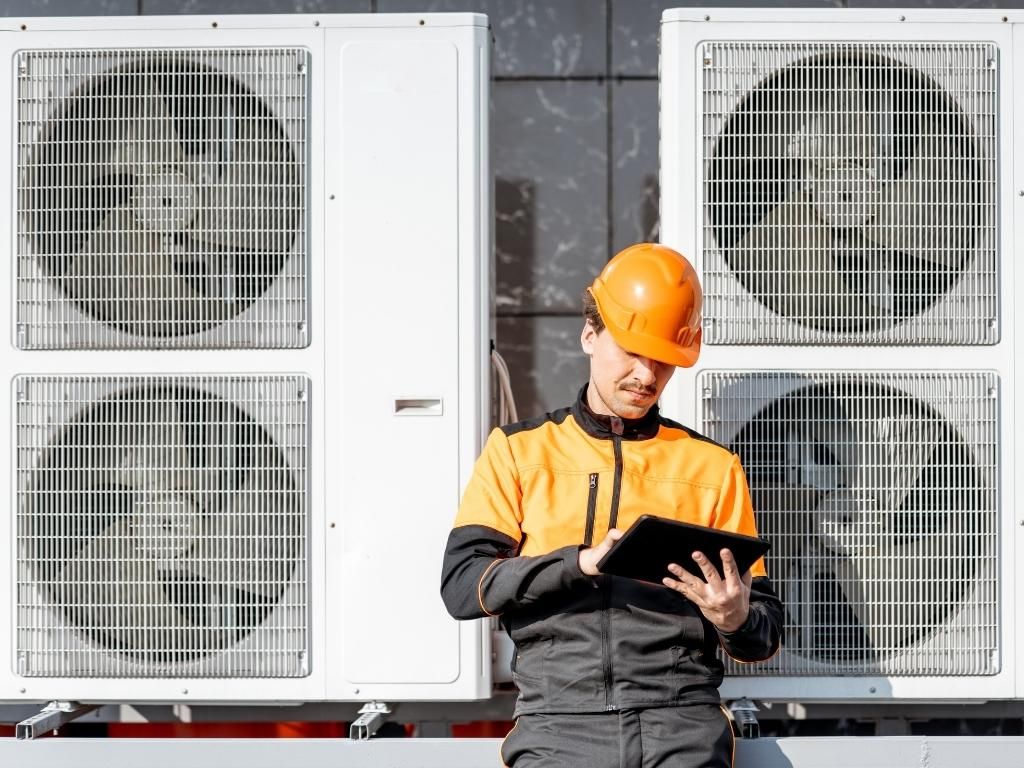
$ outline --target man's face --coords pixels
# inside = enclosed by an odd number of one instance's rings
[[[585,353],[590,356],[590,385],[588,389],[588,404],[595,413],[633,419],[642,417],[657,401],[665,386],[675,371],[675,366],[630,353],[620,347],[614,340],[610,332],[605,329],[598,333],[588,321],[581,335],[581,344]]]

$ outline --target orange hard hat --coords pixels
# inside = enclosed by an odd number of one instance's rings
[[[673,249],[655,243],[640,243],[626,248],[612,258],[589,288],[604,324],[618,345],[629,352],[680,367],[691,367],[696,361],[700,350],[702,293],[697,274],[687,259]]]

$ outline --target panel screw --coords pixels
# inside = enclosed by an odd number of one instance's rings
[[[188,690],[187,688],[183,688],[181,691],[182,694],[188,694]]]
[[[315,26],[313,27],[318,27],[320,26],[320,22],[318,21],[314,21],[313,25]]]
[[[26,688],[22,687],[23,688],[19,688],[19,692],[23,694],[26,693]],[[1022,522],[1022,525],[1024,525],[1024,522]]]
[[[906,17],[903,15],[902,14],[899,18],[899,19],[901,22],[905,21]]]
[[[876,693],[876,687],[873,686],[869,688],[869,692],[873,694],[874,693]]]

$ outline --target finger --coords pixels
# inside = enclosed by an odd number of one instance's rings
[[[663,583],[679,592],[695,603],[704,600],[705,583],[691,574],[677,564],[673,563],[668,566],[668,570],[673,574],[675,578],[667,577],[663,578]]]
[[[692,554],[693,560],[697,563],[705,577],[706,582],[710,586],[718,586],[721,582],[721,577],[713,563],[701,552],[697,551]]]
[[[727,586],[733,587],[739,585],[741,577],[739,573],[738,566],[730,549],[724,548],[720,552],[723,569],[723,576]]]

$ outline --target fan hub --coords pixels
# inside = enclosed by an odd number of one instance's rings
[[[807,178],[815,211],[822,221],[836,228],[851,228],[864,226],[875,217],[881,190],[875,171],[859,163],[841,160],[832,162],[813,160],[807,163]]]
[[[173,233],[183,231],[192,223],[196,212],[196,192],[191,180],[182,172],[168,169],[143,177],[139,182],[132,197],[132,206],[138,219],[146,229],[163,233]]]
[[[156,560],[166,561],[180,558],[187,553],[194,540],[199,516],[195,505],[185,494],[172,492],[162,493],[145,492],[136,494],[134,500],[134,514],[133,533],[138,547],[144,554]]]
[[[878,501],[866,494],[849,489],[842,489],[823,495],[815,512],[814,521],[815,531],[821,544],[829,550],[843,556],[862,556],[875,550],[878,533]]]

